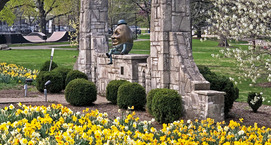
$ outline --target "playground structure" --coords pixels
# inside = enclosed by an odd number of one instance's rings
[[[67,31],[57,31],[59,32],[54,32],[48,39],[46,35],[40,32],[36,32],[28,34],[27,36],[23,36],[22,34],[1,34],[0,37],[0,44],[6,44],[23,43],[36,43],[53,42],[67,41],[69,40],[69,36]]]

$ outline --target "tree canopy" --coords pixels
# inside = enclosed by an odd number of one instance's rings
[[[37,15],[40,26],[41,32],[46,33],[46,23],[50,20],[54,19],[54,18],[69,14],[70,13],[74,10],[74,6],[73,8],[74,3],[78,1],[79,0],[9,0],[5,0],[3,1],[7,1],[3,9],[0,13],[0,19],[1,21],[5,21],[9,24],[12,24],[15,18],[15,11],[19,11],[21,12],[23,16],[29,16],[30,14]],[[2,2],[1,0],[1,4],[2,6]]]

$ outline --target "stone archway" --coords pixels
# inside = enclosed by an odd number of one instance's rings
[[[131,55],[115,56],[116,63],[111,66],[107,66],[106,59],[104,53],[108,51],[108,46],[106,34],[107,32],[107,18],[108,0],[81,0],[80,30],[79,55],[75,68],[87,74],[90,80],[96,83],[99,93],[104,92],[107,84],[110,80],[119,79],[125,79],[133,82],[137,82],[145,86],[147,92],[155,88],[168,88],[177,90],[182,97],[186,117],[192,119],[196,118],[200,119],[213,118],[218,121],[224,120],[224,93],[215,91],[209,90],[210,86],[209,84],[200,73],[193,59],[191,45],[190,6],[190,0],[152,0],[151,29],[151,49],[150,56],[142,55]],[[123,72],[125,67],[127,70],[128,74]]]

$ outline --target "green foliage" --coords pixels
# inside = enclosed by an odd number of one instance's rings
[[[76,10],[77,8],[75,4],[79,1],[69,0],[22,0],[10,0],[2,11],[5,11],[0,13],[0,17],[3,21],[7,21],[9,24],[14,22],[13,15],[16,13],[21,13],[21,15],[27,18],[28,17],[39,17],[37,18],[40,23],[42,31],[44,34],[46,31],[46,24],[50,19],[68,14],[72,13],[71,12]],[[13,9],[16,8],[16,11]]]
[[[252,109],[254,113],[255,112],[256,113],[258,109],[262,106],[263,98],[261,94],[259,93],[253,92],[249,92],[248,96],[247,101],[249,105]]]
[[[37,74],[36,83],[36,87],[39,92],[44,92],[44,85],[46,81],[44,77],[44,74],[47,72],[43,71],[40,71],[38,75]]]
[[[66,85],[67,86],[69,82],[73,80],[78,78],[82,78],[88,80],[88,78],[86,74],[77,70],[73,70],[68,73],[65,81]]]
[[[66,101],[73,105],[78,106],[91,105],[95,100],[96,102],[97,96],[97,91],[96,87],[94,83],[82,78],[77,79],[73,80],[67,85],[65,92],[65,97]]]
[[[71,70],[71,69],[66,68],[62,67],[58,67],[56,68],[52,71],[59,72],[61,74],[63,81],[62,86],[64,87],[62,89],[64,90],[66,85],[65,84],[67,83],[65,83],[67,75]]]
[[[44,62],[44,63],[40,69],[40,71],[49,71],[50,61],[48,61]],[[53,61],[52,60],[51,70],[55,69],[55,68],[59,66]]]
[[[199,70],[206,80],[210,82],[210,89],[213,90],[222,91],[226,93],[224,101],[224,110],[225,116],[227,116],[231,109],[235,100],[239,97],[239,89],[235,86],[234,85],[232,81],[227,77],[218,75],[212,72],[211,72],[209,68],[205,66],[198,66]]]
[[[122,85],[121,85],[118,90],[117,105],[121,108],[126,109],[129,107],[130,107],[134,106],[135,110],[143,110],[145,106],[146,102],[146,97],[145,88],[140,85],[137,83],[126,83]]]
[[[159,91],[164,89],[158,88],[157,89],[153,89],[148,93],[147,98],[147,102],[146,107],[148,112],[152,115],[153,115],[152,108],[152,102],[154,95]]]
[[[9,8],[5,7],[1,10],[3,11],[0,11],[0,21],[4,21],[7,22],[7,23],[10,27],[13,23],[16,17]]]
[[[51,85],[50,83],[47,87],[48,92],[53,93],[58,93],[62,91],[63,85],[62,87],[63,83],[62,85],[63,80],[61,74],[59,72],[51,71],[52,72],[41,71],[38,75],[36,81],[36,87],[38,91],[43,92],[45,87],[44,84],[49,80],[51,81]]]
[[[156,92],[152,100],[152,111],[156,121],[157,121],[160,123],[170,123],[177,120],[181,117],[182,107],[182,101],[180,96],[177,91],[168,89],[161,89]]]
[[[106,98],[107,100],[112,102],[112,104],[117,104],[117,95],[119,87],[123,84],[129,82],[125,80],[113,80],[109,82],[106,88]]]

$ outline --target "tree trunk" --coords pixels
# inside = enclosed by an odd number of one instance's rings
[[[227,39],[224,35],[220,35],[220,38],[218,46],[223,47],[228,47],[229,45]]]
[[[39,12],[40,24],[40,30],[42,33],[46,34],[46,17],[44,7],[44,2],[41,0],[39,0],[37,1],[38,5]]]
[[[149,33],[150,33],[151,22],[150,21],[150,15],[151,14],[147,13],[147,18],[149,26],[148,34]]]
[[[1,0],[0,7],[0,12],[2,10],[7,2],[11,0]]]
[[[201,28],[198,28],[197,31],[197,38],[202,38],[202,37],[201,34],[202,36]]]

